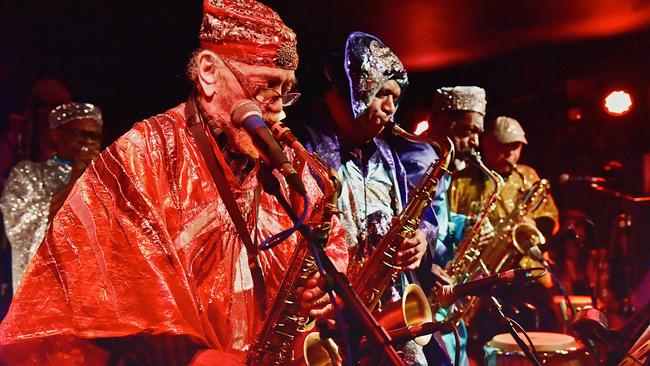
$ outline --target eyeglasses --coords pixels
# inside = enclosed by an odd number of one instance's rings
[[[242,73],[224,58],[221,58],[223,62],[233,74],[240,84],[249,98],[254,99],[263,105],[276,103],[280,99],[284,108],[293,104],[300,98],[301,94],[297,92],[292,92],[284,94],[281,94],[274,89],[257,85],[251,81]]]

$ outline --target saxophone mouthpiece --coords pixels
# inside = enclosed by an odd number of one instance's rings
[[[481,159],[480,152],[474,149],[470,149],[464,157],[464,160],[469,163],[478,166],[481,164]]]

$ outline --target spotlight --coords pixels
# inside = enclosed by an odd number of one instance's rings
[[[424,121],[421,121],[417,124],[415,129],[414,134],[419,135],[420,135],[429,129],[429,124],[427,120],[422,120]]]
[[[631,109],[633,104],[631,96],[629,93],[623,90],[618,90],[610,92],[605,98],[603,105],[605,110],[608,114],[616,117],[626,115]]]

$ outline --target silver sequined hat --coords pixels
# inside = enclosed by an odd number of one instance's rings
[[[399,58],[377,38],[371,35],[357,31],[350,34],[347,38],[344,59],[344,67],[349,83],[352,110],[355,119],[364,113],[377,93],[385,82],[389,80],[395,80],[403,92],[408,84],[408,77],[405,69]],[[399,101],[395,101],[396,108]]]
[[[93,119],[99,126],[103,125],[102,113],[100,109],[94,105],[89,103],[69,103],[67,104],[59,105],[50,112],[48,119],[50,129],[55,129],[66,123],[67,123],[73,120],[84,119]]]
[[[484,116],[486,111],[486,94],[484,89],[476,86],[457,86],[453,87],[445,87],[437,89],[434,94],[433,109],[434,112],[441,111],[464,111],[477,112]]]

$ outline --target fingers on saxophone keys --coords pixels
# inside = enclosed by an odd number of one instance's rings
[[[417,256],[413,257],[407,262],[400,263],[400,267],[401,266],[403,270],[413,270],[417,268],[420,264],[421,260],[421,256]]]
[[[316,317],[324,315],[332,311],[333,307],[332,304],[328,304],[320,309],[313,309],[309,311],[309,316],[312,317]]]
[[[400,258],[404,259],[408,259],[418,254],[419,251],[417,247],[413,247],[415,248],[411,248],[404,250],[402,250],[397,253],[397,257]]]

